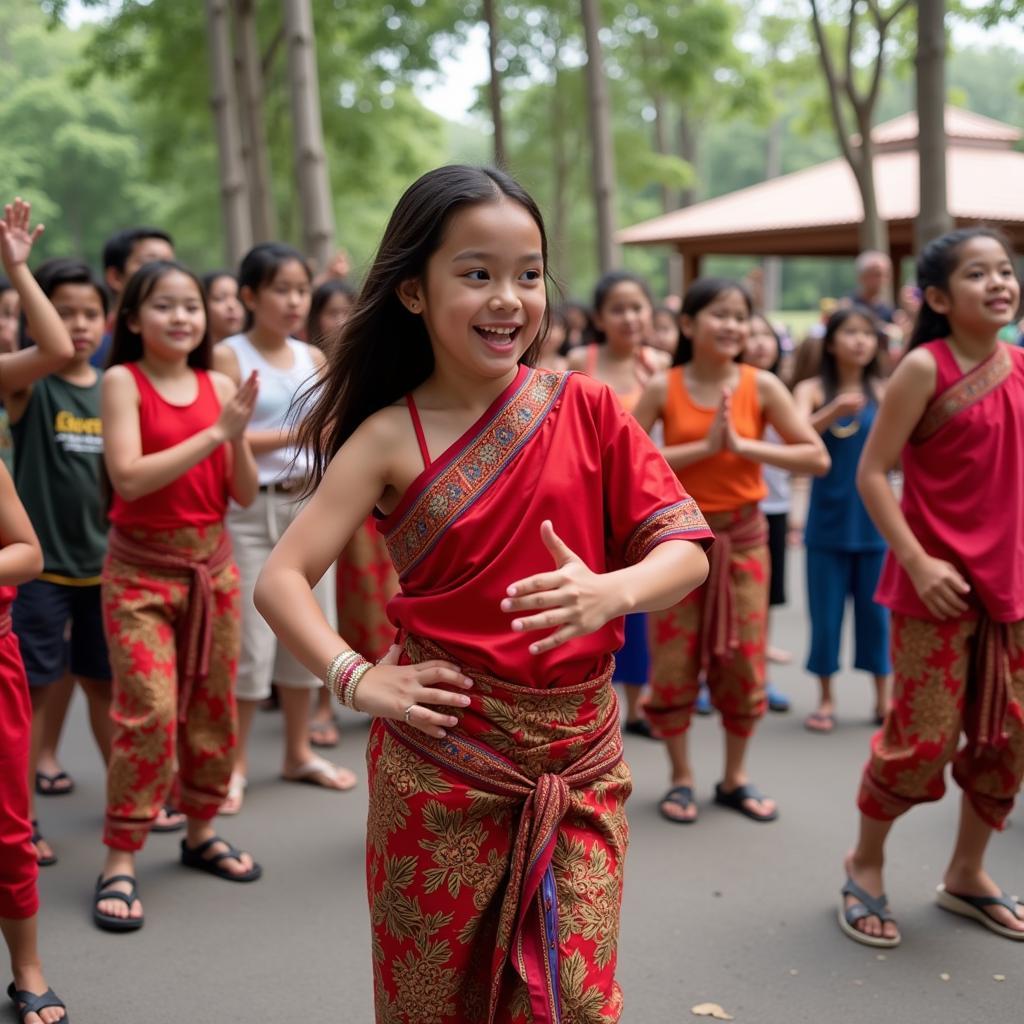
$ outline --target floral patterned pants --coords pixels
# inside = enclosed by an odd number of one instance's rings
[[[212,820],[227,794],[237,737],[237,707],[233,688],[240,647],[239,575],[233,562],[213,577],[212,640],[208,676],[194,680],[183,721],[179,709],[178,636],[187,614],[191,581],[190,573],[144,568],[108,558],[102,578],[103,610],[113,676],[111,715],[115,729],[108,772],[104,843],[114,849],[133,851],[141,849],[153,821],[173,788],[176,756],[180,790],[175,803],[189,817]],[[186,545],[200,559],[220,536],[190,529],[160,536],[164,544]]]
[[[338,561],[337,590],[338,632],[352,648],[370,660],[376,661],[387,652],[394,639],[396,630],[386,615],[386,604],[398,591],[399,585],[384,539],[378,534],[371,520],[362,525],[352,537]]]
[[[724,729],[736,735],[748,738],[766,711],[765,674],[765,652],[769,573],[769,555],[767,545],[732,552],[729,568],[729,584],[732,589],[739,644],[721,656],[711,655],[706,680],[713,706],[720,712]],[[655,734],[664,737],[680,734],[688,730],[700,686],[700,648],[707,582],[674,607],[648,615],[651,658],[651,682],[645,710]]]
[[[975,617],[937,623],[894,613],[892,617],[892,646],[894,673],[893,704],[882,729],[873,737],[870,757],[863,772],[857,806],[865,816],[885,821],[893,820],[915,804],[939,800],[945,792],[945,768],[951,763],[954,780],[967,795],[979,816],[995,829],[1002,829],[1024,777],[1024,621],[1010,626],[1010,692],[1005,721],[1009,739],[1003,748],[978,747],[965,720],[965,707],[971,696],[971,650],[978,623]],[[966,728],[966,743],[958,746]]]

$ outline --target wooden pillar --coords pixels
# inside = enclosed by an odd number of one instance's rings
[[[683,251],[683,289],[684,295],[689,286],[701,275],[701,267],[702,257],[699,253]]]

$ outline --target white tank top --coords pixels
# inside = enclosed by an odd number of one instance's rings
[[[281,369],[270,364],[253,345],[245,334],[237,334],[221,342],[233,349],[239,364],[240,376],[243,381],[256,369],[259,376],[259,394],[249,426],[251,430],[274,430],[299,422],[305,414],[305,409],[292,407],[293,402],[311,383],[317,371],[309,345],[291,338],[286,341],[293,354],[293,363],[289,369]],[[308,454],[291,446],[256,455],[258,482],[262,485],[304,478],[308,472]]]

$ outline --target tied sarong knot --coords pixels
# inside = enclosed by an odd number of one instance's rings
[[[216,547],[206,559],[194,558],[174,548],[150,542],[137,541],[115,528],[109,534],[108,553],[111,558],[144,568],[177,571],[191,575],[186,613],[177,633],[177,651],[179,666],[179,722],[185,722],[194,683],[208,677],[213,635],[214,599],[214,577],[231,564],[233,555],[230,537],[226,530],[222,532]]]

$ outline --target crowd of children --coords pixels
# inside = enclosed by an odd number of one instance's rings
[[[557,1020],[559,962],[573,961],[591,998],[578,1020],[619,1020],[615,954],[630,782],[611,682],[622,684],[622,731],[664,744],[669,784],[658,810],[670,824],[694,825],[699,815],[687,735],[704,701],[722,720],[724,756],[714,801],[760,824],[776,821],[781,809],[747,775],[748,749],[766,710],[788,711],[789,699],[770,684],[768,665],[791,656],[769,646],[769,608],[786,603],[793,480],[811,478],[804,534],[809,643],[805,666],[821,690],[805,728],[821,736],[835,729],[841,629],[849,598],[854,609],[854,667],[872,676],[878,729],[860,787],[860,837],[848,857],[838,923],[856,942],[889,947],[901,940],[882,888],[883,846],[894,819],[916,803],[940,798],[946,762],[964,793],[960,833],[937,902],[1007,938],[1024,939],[1024,912],[983,870],[987,840],[1005,821],[1024,773],[1024,542],[1013,496],[1024,484],[1024,355],[997,339],[1017,315],[1021,294],[1006,241],[987,229],[965,229],[932,242],[917,267],[920,307],[906,353],[892,352],[878,302],[840,302],[794,363],[787,340],[739,281],[705,277],[659,306],[643,278],[621,270],[601,277],[590,303],[547,308],[546,235],[534,201],[503,172],[452,166],[424,176],[402,197],[360,290],[336,275],[317,280],[300,252],[280,242],[255,245],[236,270],[197,275],[176,260],[171,234],[151,227],[123,230],[104,247],[102,281],[79,259],[57,258],[27,269],[35,239],[28,204],[15,200],[0,221],[0,398],[0,543],[0,919],[15,975],[9,994],[27,1024],[57,1024],[67,1012],[42,975],[36,944],[36,872],[60,857],[40,831],[35,800],[72,792],[58,749],[70,696],[80,686],[107,779],[104,862],[94,885],[93,919],[101,930],[135,931],[146,921],[134,864],[150,830],[181,830],[180,863],[230,882],[256,882],[261,865],[217,832],[214,818],[244,811],[254,713],[271,701],[282,713],[281,778],[344,792],[359,778],[315,751],[340,743],[331,697],[375,717],[369,743],[367,875],[376,949],[374,985],[378,1019],[414,1019],[423,991],[444,991],[432,1020],[487,1019],[498,1010]],[[402,974],[427,938],[446,954],[431,966],[445,984],[418,987]],[[399,863],[416,923],[396,930],[386,910]],[[441,846],[466,841],[480,856],[459,868]],[[443,812],[447,838],[424,842]],[[892,471],[902,466],[902,500],[893,492]]]

